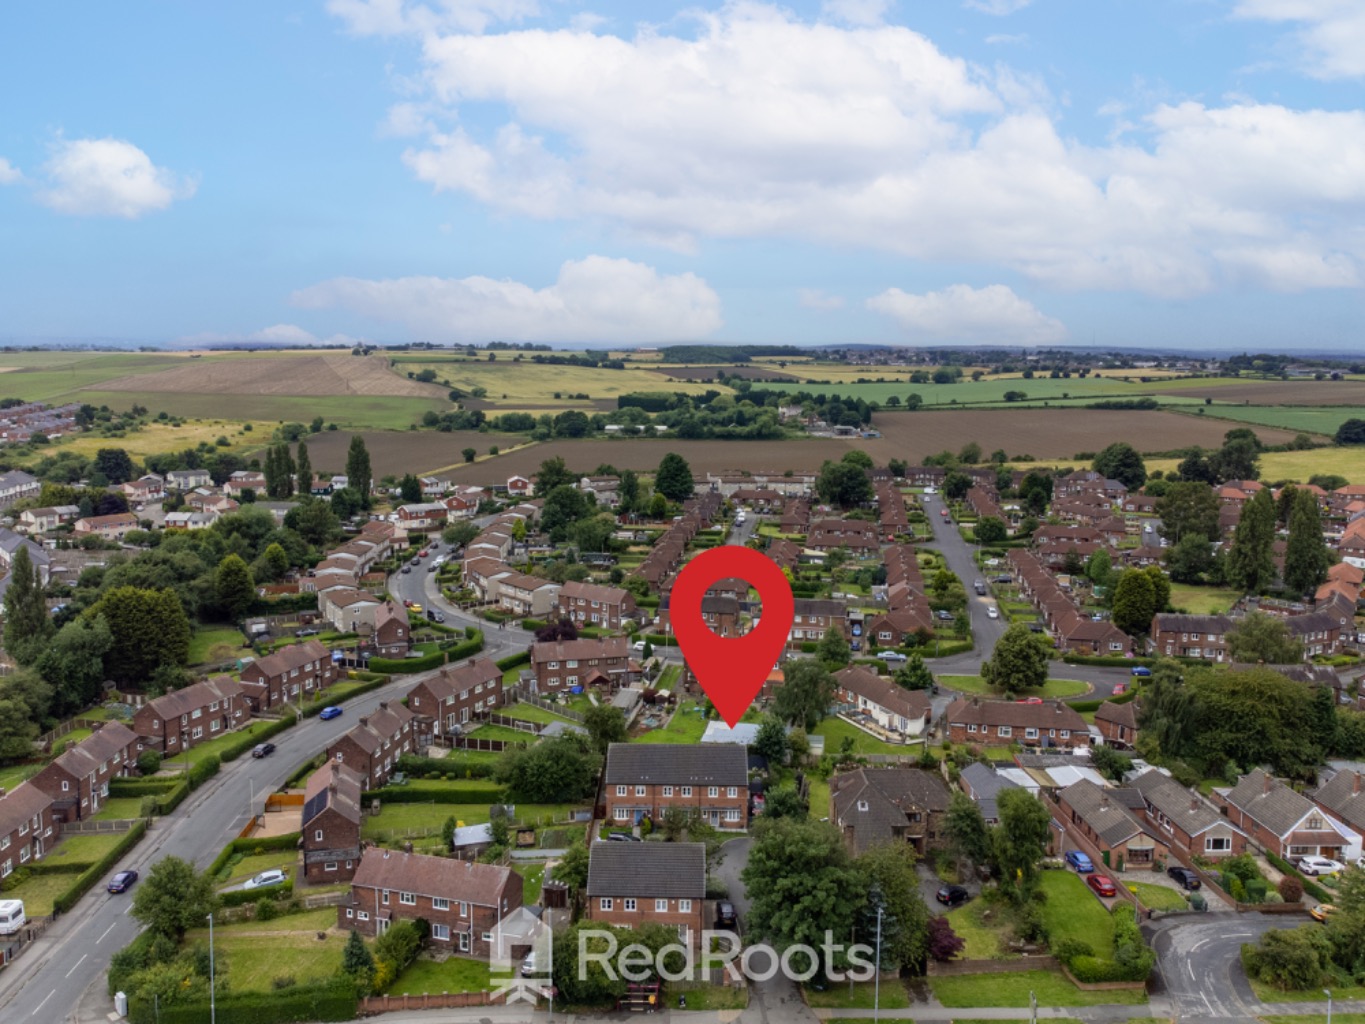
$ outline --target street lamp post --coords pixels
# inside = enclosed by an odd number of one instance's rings
[[[1332,994],[1330,990],[1324,989],[1323,991],[1327,998],[1327,1004],[1326,1024],[1331,1024],[1332,1012]]]
[[[1031,990],[1029,994],[1030,998],[1030,1010],[1031,1014],[1030,1019],[1030,1024],[1037,1024],[1037,1001],[1035,993]]]
[[[210,938],[210,1018],[211,1024],[216,1024],[215,976],[215,966],[213,932],[213,913],[207,915],[209,924]]]

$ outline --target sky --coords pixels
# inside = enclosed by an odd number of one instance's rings
[[[222,341],[661,344],[678,341],[767,344],[977,344],[1360,352],[1365,262],[1365,8],[1358,0],[844,0],[686,4],[558,0],[235,0],[230,4],[13,2],[0,9],[0,339],[207,345]]]

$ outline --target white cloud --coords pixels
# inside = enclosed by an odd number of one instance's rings
[[[833,311],[843,308],[846,300],[841,296],[829,294],[820,289],[804,288],[798,292],[798,300],[801,307],[808,309],[820,311]]]
[[[963,7],[994,16],[1008,16],[1028,6],[1033,0],[964,0]]]
[[[386,280],[338,278],[295,292],[291,301],[303,308],[341,308],[366,317],[404,324],[415,336],[434,341],[482,341],[489,340],[649,342],[693,339],[711,334],[721,326],[720,299],[705,281],[691,273],[664,276],[645,264],[595,255],[562,264],[555,284],[538,289],[520,282],[476,276],[466,278],[410,277]]]
[[[881,24],[891,6],[890,0],[823,0],[821,7],[821,14],[824,18],[838,21],[857,26],[873,26]]]
[[[1233,13],[1237,16],[1246,19],[1301,25],[1291,36],[1298,51],[1297,59],[1309,75],[1324,79],[1353,78],[1365,76],[1365,6],[1358,0],[1240,0]]]
[[[93,139],[62,140],[57,143],[52,157],[44,167],[48,186],[37,193],[40,201],[62,213],[77,215],[113,216],[134,219],[147,213],[168,208],[175,201],[193,196],[198,182],[154,165],[148,155],[132,143],[118,139]]]
[[[386,36],[424,33],[445,30],[481,32],[493,24],[505,21],[517,21],[540,14],[540,6],[537,0],[437,0],[430,4],[413,3],[408,0],[327,0],[327,10],[344,21],[353,34]]]
[[[11,164],[7,159],[0,157],[0,186],[18,183],[23,179],[23,175],[19,169]]]
[[[992,285],[977,289],[965,284],[957,284],[935,292],[913,294],[892,287],[866,301],[867,308],[894,318],[909,335],[925,342],[957,342],[1037,345],[1059,342],[1067,337],[1066,329],[1060,321],[1045,315],[1007,286]]]
[[[298,325],[281,323],[252,332],[242,333],[220,332],[202,332],[177,338],[177,342],[183,345],[204,346],[216,344],[252,342],[281,346],[302,347],[321,344],[330,345],[352,345],[358,340],[341,332],[322,339]]]
[[[1365,161],[1365,112],[1300,110],[1247,102],[1167,105],[1146,96],[1108,143],[1091,147],[1063,135],[1042,80],[1002,66],[987,70],[947,55],[922,35],[891,24],[862,28],[803,21],[784,9],[742,0],[711,13],[695,13],[677,35],[652,26],[627,39],[588,31],[509,31],[486,35],[432,30],[424,36],[420,99],[427,121],[395,115],[421,133],[402,157],[415,176],[437,190],[466,194],[500,211],[542,219],[598,222],[636,237],[686,250],[699,238],[768,238],[889,251],[912,259],[1002,267],[1058,289],[1125,289],[1178,298],[1246,281],[1251,267],[1289,266],[1293,288],[1322,287],[1351,279],[1365,255]],[[460,118],[466,106],[477,106],[480,118]]]

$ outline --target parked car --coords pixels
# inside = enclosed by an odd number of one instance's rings
[[[1183,866],[1172,866],[1167,869],[1167,876],[1176,881],[1185,889],[1191,891],[1201,889],[1201,880],[1196,872]]]
[[[1111,694],[1114,696],[1124,695],[1127,691],[1127,684],[1123,683],[1116,683]]]
[[[417,556],[415,556],[410,559],[409,564],[411,566],[416,566],[420,564],[420,558]]]
[[[1015,703],[1020,704],[1028,704],[1032,705],[1037,704],[1042,704],[1043,700],[1041,697],[1033,696],[1015,700]]]
[[[1320,922],[1325,922],[1335,913],[1336,909],[1334,905],[1328,904],[1319,904],[1310,909],[1309,913],[1311,917]]]
[[[985,582],[979,579],[974,582],[974,589],[977,595],[982,596],[986,595],[987,589]]]
[[[522,977],[531,977],[536,975],[538,970],[535,951],[531,950],[523,960],[520,969]]]
[[[1102,897],[1113,897],[1117,895],[1115,884],[1107,876],[1096,874],[1091,874],[1086,879],[1087,885],[1096,893]]]
[[[286,871],[279,869],[271,869],[255,875],[243,885],[243,889],[250,890],[281,884],[287,879]]]
[[[252,751],[252,758],[264,758],[275,752],[276,748],[274,744],[269,742],[263,742],[255,746]]]
[[[426,612],[426,618],[430,621],[438,623],[444,623],[445,619],[444,615],[441,611],[434,609],[428,609]]]
[[[1078,850],[1068,850],[1064,856],[1064,861],[1066,865],[1081,873],[1089,873],[1094,871],[1094,866],[1087,854]]]
[[[1345,866],[1339,862],[1325,857],[1310,855],[1299,859],[1297,866],[1301,873],[1310,876],[1332,875],[1342,872]]]
[[[415,601],[408,604],[409,611],[420,614],[424,611],[423,606]]]
[[[606,836],[607,841],[624,842],[642,842],[641,838],[630,833],[622,832],[613,832]]]
[[[940,516],[945,519],[949,518],[950,514],[947,508],[941,508],[939,511]]]
[[[310,627],[306,627],[296,631],[296,637],[302,637],[315,636],[320,634],[320,630],[318,628]]]
[[[999,619],[999,614],[998,609],[994,606],[987,607],[987,614],[990,619]]]
[[[107,888],[109,893],[120,894],[125,892],[137,881],[139,876],[137,870],[123,870],[113,876]]]
[[[951,613],[945,609],[940,609],[936,614],[939,620],[949,621],[953,617]]]
[[[428,568],[427,572],[433,574],[437,572],[439,568],[439,563],[433,562]]]
[[[344,710],[337,706],[326,706],[319,714],[319,718],[323,720],[330,720],[341,716]]]
[[[425,548],[420,550],[418,558],[426,558],[429,553],[429,549]]]
[[[723,900],[718,902],[716,906],[716,916],[715,923],[718,930],[735,930],[737,926],[737,916],[733,902]]]
[[[970,900],[971,895],[967,889],[959,885],[944,885],[937,890],[936,897],[937,901],[945,906],[956,907]]]
[[[898,666],[905,664],[908,660],[907,656],[895,650],[885,650],[876,652],[875,657],[883,661],[889,666],[895,665]]]
[[[1131,671],[1131,675],[1134,677],[1146,678],[1152,675],[1150,668],[1143,666],[1136,666]]]
[[[404,574],[410,574],[412,567],[409,565],[404,565],[400,571]]]
[[[632,649],[637,652],[644,652],[648,641],[641,640],[636,642],[632,645]]]

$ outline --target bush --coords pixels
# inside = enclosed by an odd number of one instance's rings
[[[278,911],[276,902],[268,897],[262,897],[256,901],[255,908],[254,919],[262,922],[272,920],[278,916]]]
[[[1094,957],[1094,950],[1090,945],[1080,940],[1070,938],[1061,941],[1052,948],[1053,955],[1061,962],[1070,965],[1077,957]]]
[[[530,664],[530,651],[526,650],[498,660],[495,663],[498,668],[504,671]]]
[[[459,777],[475,779],[492,777],[495,762],[484,760],[461,759],[453,756],[441,759],[422,757],[417,755],[405,754],[399,758],[397,768],[412,778],[444,778]]]
[[[349,1021],[356,1016],[358,999],[354,982],[350,979],[336,979],[320,985],[296,986],[270,992],[226,993],[216,999],[216,1019],[241,1024],[283,1024],[306,1021]],[[199,1003],[163,1003],[157,1008],[151,999],[130,999],[128,1019],[131,1024],[200,1024],[209,1018],[209,1005]]]
[[[221,767],[221,759],[215,755],[211,755],[192,765],[189,770],[186,777],[190,789],[196,789],[218,773]]]
[[[1245,882],[1244,886],[1247,896],[1247,902],[1255,904],[1264,903],[1269,889],[1268,882],[1260,877]]]
[[[145,776],[155,775],[160,769],[162,762],[162,754],[155,750],[147,750],[139,755],[136,762],[139,772]]]
[[[1304,890],[1302,882],[1297,878],[1291,875],[1285,875],[1281,880],[1278,886],[1278,892],[1285,903],[1296,903],[1301,900]]]
[[[161,796],[183,783],[181,779],[153,778],[140,779],[128,777],[117,777],[109,781],[110,798],[151,796]]]

